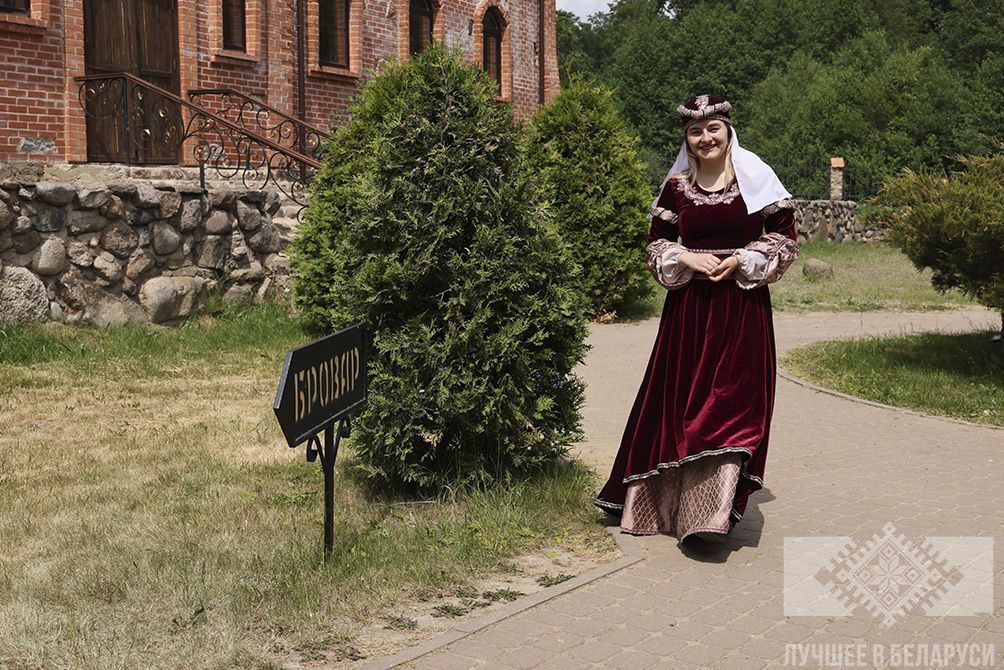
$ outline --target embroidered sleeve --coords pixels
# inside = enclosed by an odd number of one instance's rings
[[[692,279],[693,271],[678,263],[679,255],[689,250],[681,244],[665,239],[657,239],[649,244],[647,248],[647,266],[659,284],[671,290],[679,289]]]
[[[740,261],[736,274],[736,282],[741,288],[750,290],[778,281],[797,258],[799,250],[793,204],[789,200],[785,199],[764,208],[761,212],[764,224],[764,235],[735,252]]]

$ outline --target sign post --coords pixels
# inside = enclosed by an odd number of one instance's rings
[[[361,323],[287,352],[274,401],[274,411],[288,445],[291,449],[306,441],[307,462],[320,461],[324,477],[324,557],[329,558],[333,548],[334,465],[341,437],[350,437],[351,429],[349,414],[366,401],[367,382],[366,367],[366,326]]]

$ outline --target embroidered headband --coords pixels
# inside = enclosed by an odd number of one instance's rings
[[[677,107],[677,111],[680,115],[683,122],[685,131],[693,122],[715,119],[731,123],[730,114],[732,107],[730,103],[722,98],[705,94],[696,97]]]

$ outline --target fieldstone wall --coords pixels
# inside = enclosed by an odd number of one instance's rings
[[[290,288],[288,261],[282,253],[289,232],[272,220],[282,207],[279,195],[271,191],[235,191],[224,188],[206,191],[194,185],[157,186],[135,181],[114,183],[95,188],[61,182],[0,182],[0,324],[49,319],[99,324],[166,323],[191,315],[214,291],[221,291],[226,299],[242,302],[261,301],[269,294],[288,295]]]
[[[866,227],[859,221],[857,214],[858,205],[855,201],[832,200],[794,200],[800,241],[815,239],[828,239],[835,242],[852,241],[871,242],[882,238],[885,232],[882,228]]]

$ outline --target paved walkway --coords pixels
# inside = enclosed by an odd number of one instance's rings
[[[822,393],[779,378],[765,489],[753,495],[745,518],[721,548],[702,552],[680,547],[674,538],[619,536],[623,547],[643,557],[639,562],[484,628],[402,667],[435,670],[478,668],[711,668],[820,667],[821,644],[868,645],[859,667],[883,667],[871,653],[896,653],[898,644],[994,644],[996,667],[1004,664],[1004,431],[904,413]],[[993,581],[992,616],[948,617],[905,615],[890,626],[861,608],[849,616],[784,616],[785,538],[839,536],[867,539],[892,521],[907,538],[978,536],[996,539],[997,556],[975,555],[962,572],[988,566],[984,582]],[[655,336],[657,319],[634,324],[594,326],[590,339],[593,348],[582,372],[590,385],[583,414],[587,436],[580,453],[604,472],[611,462]],[[779,353],[813,340],[878,333],[999,327],[999,316],[981,309],[963,312],[785,315],[775,318]],[[939,667],[912,657],[907,667]],[[785,657],[797,644],[804,657]]]

